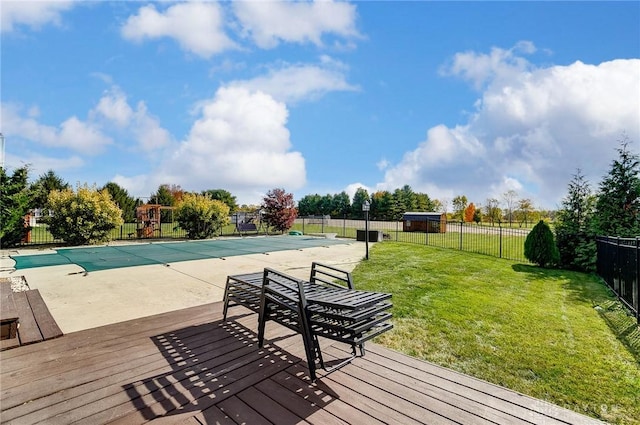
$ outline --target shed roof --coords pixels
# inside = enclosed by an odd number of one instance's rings
[[[440,220],[444,213],[434,212],[407,212],[403,214],[402,220]]]

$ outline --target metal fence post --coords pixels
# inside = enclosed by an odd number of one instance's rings
[[[501,223],[499,223],[499,258],[502,258],[502,251],[503,245],[502,240],[503,242],[502,235],[502,230]]]
[[[636,237],[636,243],[635,247],[636,251],[636,273],[634,283],[635,281],[635,298],[634,302],[636,311],[636,319],[638,324],[640,324],[640,237]]]
[[[346,214],[343,214],[343,235],[341,236],[346,237]]]
[[[428,245],[429,245],[429,234],[428,221],[426,222],[425,231],[425,244]]]
[[[614,288],[617,286],[616,290],[616,294],[620,297],[622,296],[621,287],[621,276],[620,253],[620,237],[616,237],[616,258],[614,274]],[[616,284],[617,281],[617,285]]]
[[[462,250],[463,248],[463,221],[461,221],[460,224],[460,228],[459,245],[459,249]]]

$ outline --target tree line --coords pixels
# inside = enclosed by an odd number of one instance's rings
[[[183,229],[190,227],[189,220],[198,224],[188,233],[189,237],[199,238],[206,237],[228,221],[228,216],[238,211],[263,211],[262,215],[275,230],[286,231],[298,216],[326,216],[359,219],[363,218],[362,205],[367,201],[370,206],[369,216],[372,220],[399,221],[405,212],[443,212],[450,219],[471,222],[504,223],[525,225],[542,219],[553,222],[559,258],[556,262],[564,267],[592,271],[595,264],[595,235],[634,237],[640,236],[640,178],[638,154],[630,151],[630,142],[626,136],[620,142],[617,158],[595,192],[579,169],[568,184],[568,192],[558,212],[536,210],[528,198],[519,199],[517,192],[511,190],[504,193],[501,200],[490,198],[482,205],[469,202],[465,195],[458,195],[451,200],[430,198],[426,193],[414,192],[408,184],[393,191],[377,191],[371,194],[364,188],[358,188],[350,200],[348,193],[305,195],[296,203],[291,194],[280,188],[270,190],[260,205],[238,205],[236,197],[225,189],[211,189],[198,192],[189,192],[174,184],[163,184],[149,196],[148,203],[178,207],[174,212],[162,211],[162,222],[178,221]],[[20,244],[28,228],[24,221],[25,214],[40,208],[60,213],[59,217],[49,218],[49,223],[67,222],[72,209],[90,211],[93,218],[82,218],[83,223],[95,221],[100,212],[116,215],[109,224],[97,224],[78,237],[78,241],[95,239],[93,233],[107,226],[123,222],[136,222],[135,209],[144,202],[139,198],[132,198],[126,190],[112,181],[101,187],[78,186],[75,191],[51,169],[29,185],[28,180],[29,166],[23,166],[9,175],[0,167],[0,241],[3,247]],[[60,231],[66,238],[75,231],[73,225]],[[212,222],[205,225],[203,220]]]
[[[29,167],[24,166],[15,170],[12,175],[8,175],[5,169],[0,166],[0,246],[5,247],[15,246],[21,244],[30,230],[29,215],[38,211],[42,222],[48,225],[53,237],[75,245],[79,245],[102,242],[108,239],[110,231],[126,222],[136,222],[136,208],[145,203],[141,199],[131,197],[127,190],[112,181],[100,188],[85,184],[79,185],[74,189],[51,169],[32,183],[28,183]],[[211,189],[198,192],[187,192],[177,185],[162,184],[148,199],[148,203],[175,208],[161,210],[161,223],[176,222],[191,239],[200,239],[214,236],[218,230],[230,223],[229,215],[237,211],[262,211],[261,218],[265,224],[274,230],[283,232],[291,227],[297,213],[293,195],[279,188],[270,190],[265,196],[261,205],[238,205],[235,196],[223,189]]]

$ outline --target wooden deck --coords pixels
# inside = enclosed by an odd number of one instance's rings
[[[7,327],[7,338],[0,341],[0,351],[17,347],[17,346],[31,344],[59,337],[63,334],[47,307],[39,291],[35,289],[17,292],[13,292],[10,281],[5,278],[0,278],[0,317],[3,327]],[[5,333],[3,328],[3,339]]]
[[[257,316],[242,307],[231,308],[228,322],[222,322],[222,302],[201,306],[69,334],[60,338],[20,347],[0,353],[0,423],[21,425],[41,422],[49,424],[138,424],[142,423],[219,424],[373,424],[586,424],[599,422],[567,410],[369,343],[367,355],[328,375],[321,374],[315,385],[309,382],[300,336],[271,322],[267,326],[267,346],[258,350],[256,334]],[[339,345],[327,345],[323,351],[328,359],[337,359],[348,355]]]

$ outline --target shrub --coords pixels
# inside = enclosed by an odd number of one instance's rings
[[[174,216],[180,227],[186,231],[188,239],[203,239],[211,237],[222,227],[229,223],[229,214],[230,210],[228,205],[221,201],[212,199],[207,195],[201,195],[186,193],[178,203],[174,212]]]
[[[553,234],[547,223],[542,220],[540,220],[526,237],[524,247],[524,256],[530,261],[543,267],[556,265],[559,260],[559,255]]]
[[[63,240],[71,245],[80,245],[97,243],[109,240],[110,232],[118,226],[123,225],[122,212],[106,190],[99,191],[94,187],[90,187],[86,185],[78,186],[75,192],[71,189],[50,191],[48,198],[48,208],[51,214],[45,221],[50,225],[49,229],[54,238]]]

